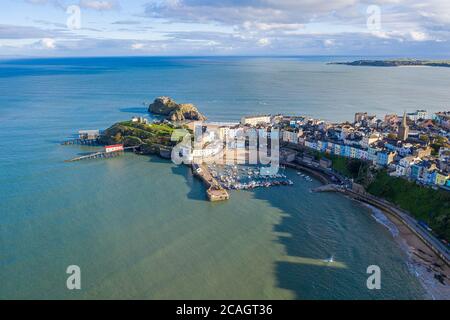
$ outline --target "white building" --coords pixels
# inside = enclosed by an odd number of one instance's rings
[[[79,133],[79,138],[82,139],[89,139],[87,140],[93,139],[97,139],[100,135],[100,131],[98,130],[80,130]]]
[[[360,145],[364,148],[369,148],[369,146],[376,142],[380,140],[380,134],[378,133],[373,133],[369,135],[365,135],[362,139],[360,143]]]
[[[282,140],[285,142],[293,143],[298,144],[298,139],[301,135],[301,132],[296,132],[284,130],[282,130]]]
[[[260,115],[256,116],[245,116],[241,118],[241,124],[244,125],[248,125],[255,126],[259,124],[270,124],[271,122],[271,116],[269,115]]]
[[[426,110],[416,110],[416,111],[412,113],[408,113],[407,116],[411,121],[415,121],[425,119],[427,119],[428,115],[428,114]]]
[[[305,147],[310,148],[316,150],[317,150],[317,143],[315,141],[311,141],[305,140]]]
[[[224,140],[229,136],[230,128],[231,127],[226,126],[222,126],[218,128],[218,135],[220,139]]]
[[[418,159],[412,156],[408,156],[401,159],[398,164],[397,163],[395,170],[396,168],[395,175],[398,176],[409,176],[410,174],[411,166],[417,162],[419,160]]]

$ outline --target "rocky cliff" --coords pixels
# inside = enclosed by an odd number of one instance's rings
[[[166,116],[166,120],[175,121],[194,120],[203,121],[207,119],[207,118],[199,112],[195,105],[191,104],[179,104],[169,97],[158,97],[149,107],[148,111],[152,113]]]

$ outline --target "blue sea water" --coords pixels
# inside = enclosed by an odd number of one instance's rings
[[[193,102],[213,121],[237,121],[242,115],[260,113],[302,114],[333,120],[351,120],[356,111],[366,111],[379,115],[425,108],[431,111],[445,110],[449,99],[450,68],[379,68],[326,65],[327,61],[349,59],[332,57],[250,58],[134,58],[83,58],[14,60],[0,61],[0,298],[70,299],[127,298],[159,299],[182,298],[363,299],[414,299],[423,298],[425,293],[418,280],[408,269],[405,256],[387,229],[376,222],[368,208],[335,194],[312,194],[309,189],[320,184],[316,181],[309,182],[288,170],[295,186],[251,191],[232,192],[230,202],[215,204],[205,201],[205,190],[188,169],[157,158],[128,154],[120,158],[66,164],[64,160],[96,149],[92,147],[61,146],[60,142],[71,137],[80,129],[103,129],[117,121],[147,114],[144,104],[161,95],[168,95],[180,102]],[[69,291],[66,287],[66,267],[75,264],[82,269],[82,291]],[[366,268],[374,263],[382,268],[382,289],[373,291],[366,288]],[[344,268],[333,268],[322,264],[331,254]]]

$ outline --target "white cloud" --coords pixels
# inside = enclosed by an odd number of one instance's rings
[[[141,43],[135,43],[131,45],[132,50],[142,50],[145,46],[145,44]]]
[[[289,31],[303,29],[304,25],[303,24],[295,23],[264,23],[247,21],[242,24],[243,29],[250,31],[254,30],[261,31],[265,31],[286,30],[291,30]]]
[[[56,47],[56,43],[55,39],[47,38],[45,38],[40,41],[40,43],[41,47],[45,49],[55,49]]]
[[[234,54],[320,54],[325,51],[329,54],[386,55],[419,56],[431,52],[436,55],[448,55],[450,46],[450,0],[245,0],[143,0],[145,13],[135,11],[140,9],[134,1],[106,0],[21,0],[34,4],[25,6],[31,11],[23,13],[23,18],[30,16],[37,5],[47,5],[65,11],[68,4],[80,5],[88,15],[85,22],[88,27],[75,31],[66,29],[64,22],[65,17],[52,23],[44,21],[47,17],[34,17],[30,25],[0,25],[0,41],[8,41],[12,43],[27,43],[30,55],[33,49],[39,54],[61,54],[107,54],[148,54],[154,51],[160,53],[163,47],[166,54],[206,54],[210,52],[228,54],[227,50],[232,50]],[[367,29],[367,7],[372,4],[381,7],[381,22],[379,30]],[[144,16],[164,19],[151,19],[145,20]],[[110,12],[122,7],[126,10]]]
[[[329,47],[334,46],[335,44],[335,40],[333,39],[325,39],[323,42],[324,46]]]
[[[429,36],[426,33],[417,31],[411,31],[410,34],[412,40],[415,41],[424,41],[429,40]]]
[[[87,8],[101,11],[114,9],[117,5],[118,4],[114,1],[98,0],[81,0],[80,2],[80,6],[84,8]]]
[[[264,47],[270,45],[271,43],[270,39],[266,38],[262,38],[258,40],[258,43],[259,45]]]

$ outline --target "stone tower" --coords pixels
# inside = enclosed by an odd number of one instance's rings
[[[407,140],[409,133],[409,128],[407,124],[406,112],[404,112],[403,119],[398,131],[398,139],[403,141]]]

